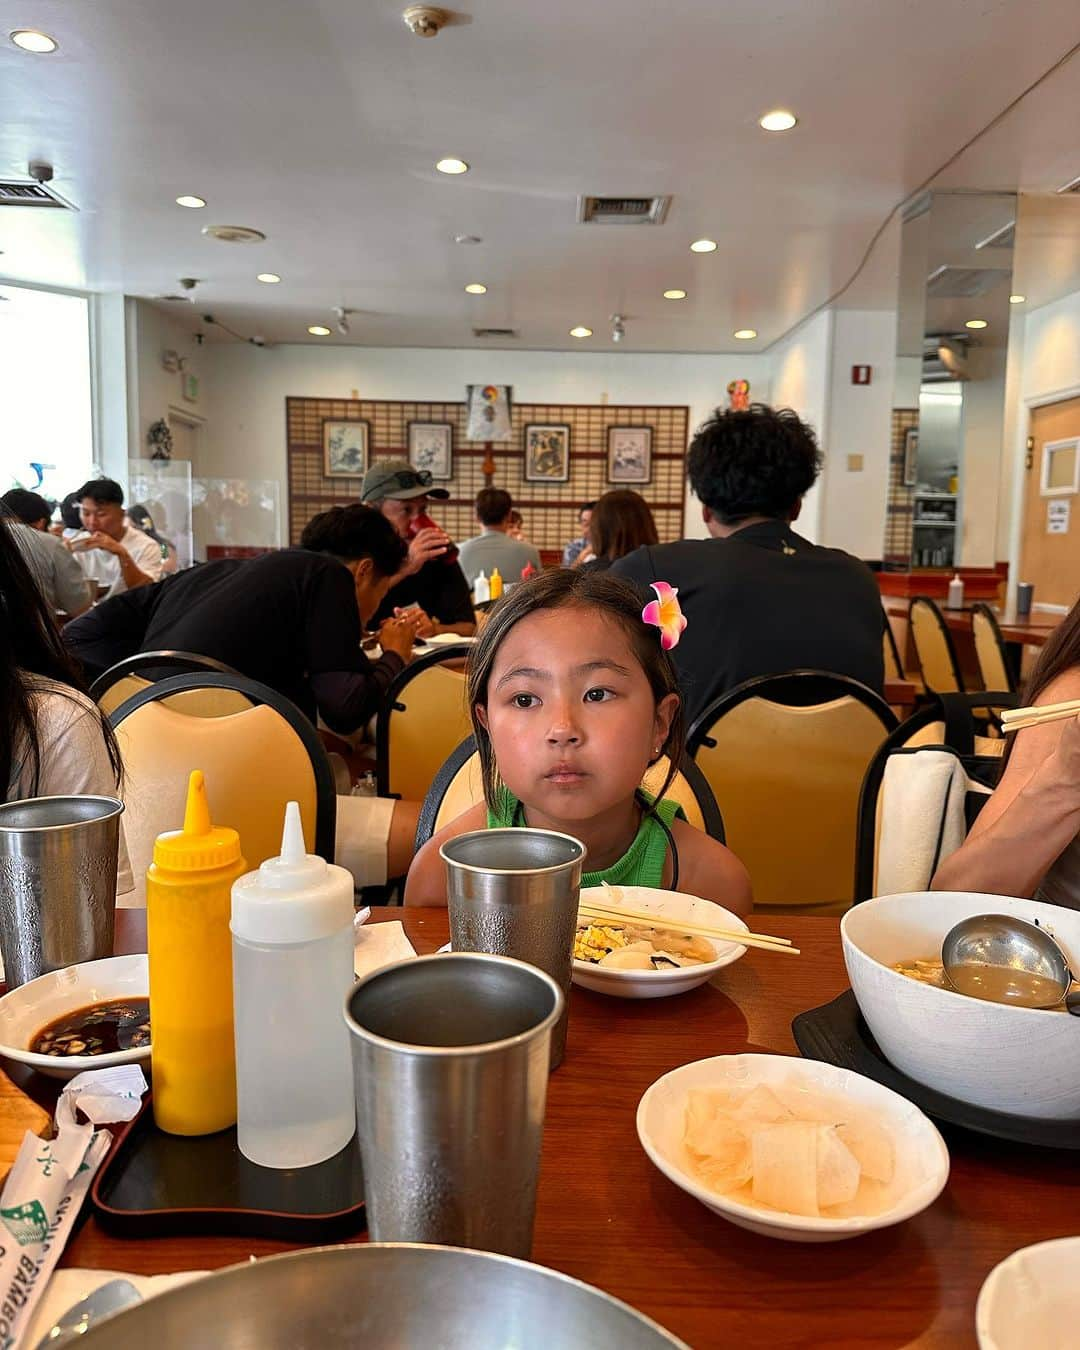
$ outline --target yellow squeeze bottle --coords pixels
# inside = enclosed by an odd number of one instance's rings
[[[504,582],[498,569],[494,567],[490,579],[490,599],[494,600],[500,597],[503,593]]]
[[[236,830],[212,826],[202,771],[194,770],[190,776],[183,830],[158,835],[147,877],[147,925],[154,1118],[159,1129],[176,1135],[203,1135],[225,1129],[237,1121],[230,916],[232,883],[247,870]]]

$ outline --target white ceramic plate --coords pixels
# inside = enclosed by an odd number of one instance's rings
[[[473,636],[463,636],[451,633],[439,633],[424,638],[423,642],[428,645],[442,646],[465,645],[472,645],[477,639]]]
[[[982,1286],[976,1308],[976,1328],[979,1350],[1068,1350],[1076,1346],[1080,1312],[1080,1237],[1067,1237],[1019,1249],[995,1267]]]
[[[917,1107],[890,1090],[849,1070],[824,1063],[785,1056],[748,1054],[713,1058],[687,1064],[664,1075],[647,1089],[639,1104],[636,1123],[639,1139],[652,1162],[675,1184],[728,1221],[756,1233],[786,1240],[813,1243],[841,1240],[904,1221],[928,1207],[942,1191],[949,1173],[949,1154],[939,1131]],[[849,1100],[872,1112],[892,1138],[897,1163],[889,1208],[874,1215],[842,1218],[795,1215],[738,1202],[706,1186],[693,1175],[683,1141],[686,1105],[690,1089],[722,1087],[734,1083],[751,1088],[759,1084],[795,1086]]]
[[[56,1057],[33,1053],[28,1048],[33,1038],[42,1027],[62,1014],[95,1003],[123,998],[148,996],[148,958],[144,953],[109,958],[80,964],[44,975],[13,990],[0,998],[0,1055],[30,1066],[51,1077],[67,1079],[82,1071],[130,1063],[150,1063],[151,1046],[93,1056]]]
[[[722,968],[738,960],[747,950],[745,946],[707,939],[716,951],[716,959],[710,963],[676,969],[647,971],[614,969],[575,959],[573,963],[573,983],[592,991],[617,997],[639,999],[667,997],[693,989],[708,981]],[[712,902],[681,893],[635,886],[613,887],[626,908],[655,914],[664,925],[677,930],[679,921],[744,932],[748,931],[746,923],[731,912]],[[610,892],[603,887],[582,889],[580,900],[611,906]]]

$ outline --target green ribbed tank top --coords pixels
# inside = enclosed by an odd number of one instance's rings
[[[680,806],[670,799],[664,799],[655,808],[663,824],[652,814],[644,814],[637,834],[625,854],[611,866],[601,870],[583,872],[582,887],[597,887],[606,882],[610,885],[635,885],[661,889],[669,839],[664,824],[669,831],[676,817],[686,819]],[[494,809],[489,807],[487,814],[487,828],[510,828],[525,825],[521,802],[503,785],[497,788]]]

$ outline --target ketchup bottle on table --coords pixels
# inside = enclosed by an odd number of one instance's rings
[[[420,512],[410,520],[408,534],[410,539],[416,536],[422,529],[429,528],[441,529],[441,527],[424,512]],[[459,552],[456,546],[451,542],[448,546],[445,553],[441,555],[440,560],[445,563],[453,563],[457,561]]]

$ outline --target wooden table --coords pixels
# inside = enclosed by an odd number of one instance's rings
[[[789,1025],[795,1014],[831,999],[847,987],[835,918],[775,918],[765,925],[794,939],[804,952],[798,961],[754,951],[700,990],[667,1000],[631,1002],[573,990],[567,1059],[551,1079],[543,1147],[533,1259],[598,1286],[645,1312],[695,1347],[949,1347],[974,1346],[974,1308],[979,1286],[996,1263],[1021,1245],[1077,1233],[1080,1154],[1053,1154],[950,1131],[952,1173],[945,1192],[928,1211],[897,1227],[834,1245],[803,1245],[761,1238],[730,1225],[675,1187],[651,1165],[637,1141],[634,1119],[639,1096],[658,1076],[681,1064],[717,1054],[747,1052],[795,1053]],[[110,1238],[90,1217],[65,1252],[64,1264],[148,1273],[217,1267],[287,1249],[284,1243],[223,1237],[166,1238],[139,1242]],[[400,918],[419,953],[432,952],[448,938],[445,910],[377,910],[372,918]],[[117,950],[144,950],[144,911],[118,911]]]
[[[991,606],[1005,642],[1038,647],[1044,645],[1065,616],[1045,611],[1034,611],[1031,615],[1007,618],[999,607]],[[939,609],[949,630],[954,633],[971,634],[971,608],[950,609],[940,604]],[[906,599],[885,598],[884,604],[887,614],[907,619],[910,602]]]
[[[886,703],[893,707],[913,707],[920,691],[920,686],[912,681],[904,679],[894,679],[886,678],[884,682],[884,698]]]

